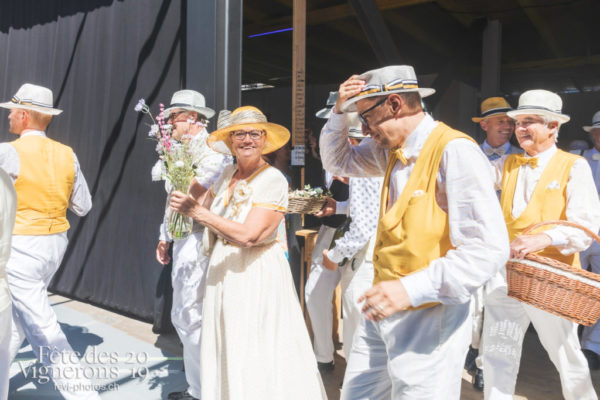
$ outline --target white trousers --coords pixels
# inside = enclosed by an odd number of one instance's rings
[[[358,299],[370,288],[373,286],[374,272],[372,260],[372,248],[370,254],[365,258],[367,248],[357,254],[354,258],[341,267],[341,282],[343,317],[343,350],[347,359],[350,354],[355,332],[364,317],[361,311],[363,305],[358,303]]]
[[[589,328],[588,326],[584,327],[581,342],[581,347],[592,351],[600,355],[600,322],[598,322]],[[600,274],[600,243],[594,241],[594,243],[586,250],[580,253],[580,258],[583,269],[590,265],[592,273]]]
[[[510,298],[506,294],[506,287],[501,287],[485,296],[486,309],[485,313],[483,342],[484,348],[484,396],[486,400],[513,399],[521,355],[523,338],[531,321],[538,334],[540,341],[560,375],[563,397],[567,400],[578,400],[597,399],[592,383],[586,359],[580,349],[575,323]]]
[[[472,334],[471,347],[480,351],[476,359],[476,364],[477,368],[483,368],[483,353],[482,338],[484,314],[484,286],[481,286],[472,296],[470,306],[472,321]]]
[[[310,273],[305,286],[305,299],[310,319],[314,337],[314,350],[316,358],[318,362],[327,363],[332,362],[335,350],[332,337],[333,322],[332,301],[334,292],[336,287],[340,281],[341,275],[340,270],[332,271],[323,267],[322,262],[322,251],[328,248],[335,232],[335,228],[322,225],[319,231],[315,246],[312,255],[312,261]]]
[[[44,365],[52,369],[51,375],[57,388],[65,399],[100,399],[98,393],[91,390],[77,390],[81,388],[89,388],[90,381],[83,377],[83,373],[79,362],[69,362],[74,358],[73,351],[60,327],[55,313],[49,302],[47,290],[48,285],[61,263],[68,242],[66,233],[38,236],[27,236],[17,235],[13,236],[10,257],[6,267],[8,285],[13,304],[12,311],[13,320],[8,359],[13,360],[26,337],[37,357]],[[64,353],[64,357],[57,356]]]
[[[341,400],[378,400],[382,399],[447,400],[459,399],[464,361],[471,337],[471,323],[468,303],[457,305],[440,305],[425,309],[401,311],[379,322],[365,321],[357,329],[345,374]]]
[[[4,310],[0,311],[0,400],[7,400],[9,385],[9,375],[11,361],[9,353],[9,348],[12,324],[12,309],[10,303]]]
[[[202,317],[202,308],[205,290],[206,269],[208,264],[208,260],[201,251],[202,241],[202,233],[195,233],[184,239],[174,241],[173,248],[172,282],[173,290],[173,301],[171,313],[171,320],[183,345],[183,357],[186,379],[189,386],[188,391],[193,397],[200,398],[201,393],[200,372],[200,357]]]

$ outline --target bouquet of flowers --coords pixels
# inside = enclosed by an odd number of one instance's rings
[[[159,156],[159,161],[153,169],[153,177],[167,181],[170,187],[169,192],[176,190],[187,193],[191,182],[195,175],[196,168],[191,135],[184,135],[176,139],[172,133],[172,125],[165,124],[164,105],[160,103],[160,112],[156,119],[152,116],[149,107],[141,98],[135,107],[135,111],[149,115],[152,121],[148,134],[149,138],[157,141],[156,151]],[[183,238],[191,234],[193,222],[191,218],[170,210],[167,219],[167,230],[173,239]],[[191,123],[203,123],[203,120]]]

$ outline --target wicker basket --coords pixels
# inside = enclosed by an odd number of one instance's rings
[[[317,198],[313,197],[299,197],[290,195],[288,199],[288,206],[287,213],[313,214],[321,210],[327,201],[327,197],[325,196]]]
[[[508,296],[582,325],[591,326],[600,318],[600,275],[583,270],[553,259],[532,254],[527,254],[524,259],[512,259],[507,262],[506,266],[508,289]],[[523,235],[543,225],[563,225],[572,226],[583,230],[600,243],[600,237],[583,226],[567,221],[548,221],[533,225],[524,230]]]

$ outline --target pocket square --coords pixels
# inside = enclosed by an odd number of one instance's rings
[[[416,197],[424,195],[426,193],[422,190],[417,190],[414,192],[413,193],[411,197]]]
[[[556,179],[548,184],[547,189],[559,189],[560,187],[560,185]]]

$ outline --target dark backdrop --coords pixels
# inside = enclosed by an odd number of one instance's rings
[[[163,269],[154,259],[158,228],[161,219],[166,195],[161,184],[151,182],[150,170],[156,159],[155,143],[146,138],[148,119],[133,111],[139,98],[144,98],[156,112],[159,101],[168,103],[172,93],[181,87],[182,76],[181,47],[183,31],[181,1],[159,0],[43,0],[3,0],[0,4],[0,53],[4,57],[0,62],[0,101],[8,101],[24,81],[53,88],[56,106],[65,112],[53,119],[48,131],[49,136],[72,147],[77,155],[93,197],[93,208],[86,218],[79,218],[70,213],[69,245],[62,265],[51,285],[52,290],[88,301],[151,321],[161,317],[162,308],[154,306],[168,288],[168,269]],[[7,110],[0,111],[0,142],[15,139],[8,133]]]

